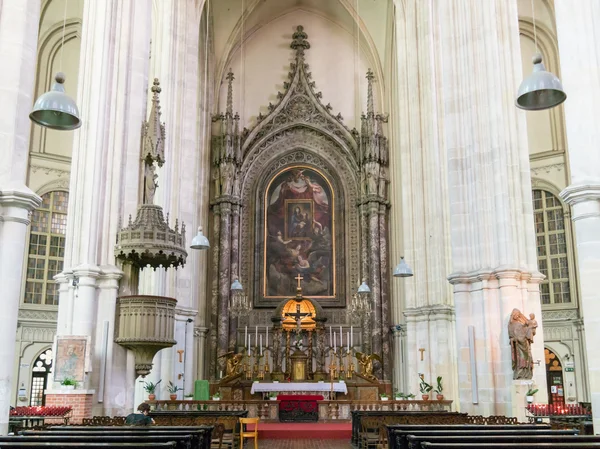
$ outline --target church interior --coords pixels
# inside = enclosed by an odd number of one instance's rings
[[[600,428],[600,355],[594,349],[600,337],[600,155],[600,130],[594,118],[600,116],[600,45],[594,38],[600,7],[596,0],[132,0],[0,0],[0,52],[4,58],[0,98],[7,107],[0,129],[0,278],[4,310],[0,323],[0,439],[30,427],[42,432],[78,426],[121,426],[137,408],[158,426],[192,426],[203,447],[242,446],[245,436],[267,448],[277,448],[276,439],[339,438],[341,447],[404,447],[396,425],[530,425],[534,433],[576,428],[581,435]],[[580,443],[600,448],[600,438]]]

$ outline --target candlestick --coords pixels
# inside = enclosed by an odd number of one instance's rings
[[[268,336],[269,332],[267,331],[269,331],[268,326],[265,326],[266,330],[265,346],[268,347],[269,347]]]
[[[263,349],[262,345],[263,347],[262,333],[260,336],[260,354],[262,357],[263,353]]]
[[[343,347],[343,341],[342,326],[340,326],[340,346]]]
[[[350,350],[350,334],[351,333],[347,332],[347,351],[349,354]]]
[[[249,335],[245,335],[247,336],[246,346],[247,344],[247,356],[250,357],[250,337]]]
[[[258,346],[258,326],[256,326],[255,333],[255,346]]]
[[[353,347],[353,327],[351,324],[350,335],[350,346]]]
[[[244,346],[246,346],[246,342],[248,341],[248,327],[247,325],[244,329]]]
[[[331,344],[333,340],[332,332],[332,328],[331,326],[329,327],[330,331],[330,340],[329,344],[331,345]]]
[[[337,349],[336,340],[336,334],[334,334],[333,337],[334,349],[334,353]]]

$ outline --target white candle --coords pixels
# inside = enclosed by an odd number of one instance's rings
[[[330,327],[330,346],[331,346],[333,342],[332,327],[331,325]]]
[[[255,333],[255,347],[258,347],[258,326],[256,326]]]
[[[269,348],[268,333],[268,326],[266,326],[266,330],[265,347]]]
[[[340,326],[340,346],[343,347],[343,339],[342,326]]]
[[[351,326],[350,335],[350,346],[353,347],[353,326]]]
[[[350,352],[350,334],[351,333],[347,332],[347,351]]]
[[[245,326],[245,333],[244,342],[244,346],[246,346],[248,339],[248,328],[249,327]]]
[[[262,357],[263,353],[263,344],[262,333],[260,336],[260,354]]]
[[[337,348],[336,341],[336,334],[334,334],[333,337],[334,350],[335,352]]]
[[[250,337],[248,334],[246,343],[247,347],[247,356],[250,357]]]
[[[223,376],[223,371],[220,371],[220,377],[222,380]]]

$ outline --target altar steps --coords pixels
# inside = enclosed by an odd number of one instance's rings
[[[292,440],[305,439],[328,439],[345,440],[350,441],[352,431],[350,422],[338,423],[271,423],[260,422],[258,426],[259,430],[259,440],[284,439]]]

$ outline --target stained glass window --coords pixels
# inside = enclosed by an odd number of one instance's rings
[[[34,211],[32,218],[27,266],[27,275],[25,288],[24,303],[35,304],[58,305],[58,286],[52,277],[61,272],[63,268],[68,200],[68,193],[63,191],[54,191],[42,195],[42,205]]]
[[[557,197],[551,193],[543,190],[533,190],[534,220],[535,224],[538,267],[541,273],[546,276],[540,287],[541,301],[543,305],[571,303],[571,299],[567,250],[568,246],[562,205]]]

